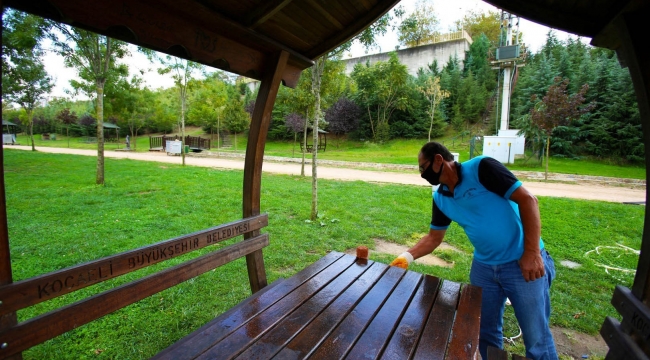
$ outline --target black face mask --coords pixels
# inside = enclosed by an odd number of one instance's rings
[[[433,171],[433,165],[434,161],[432,160],[430,163],[430,165],[421,175],[422,178],[428,181],[431,185],[435,186],[440,184],[440,177],[442,173],[443,168],[442,164],[440,169],[437,173]]]

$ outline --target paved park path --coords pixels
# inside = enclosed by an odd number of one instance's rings
[[[645,204],[646,196],[645,181],[605,178],[586,176],[582,177],[569,175],[551,174],[552,181],[546,182],[537,180],[544,175],[536,172],[518,172],[514,172],[522,181],[527,189],[537,196],[546,196],[617,202]],[[405,166],[401,169],[382,170],[384,166],[375,166],[373,170],[358,169],[368,167],[375,164],[360,164],[348,163],[346,168],[341,162],[331,162],[322,160],[318,168],[318,177],[322,179],[392,183],[425,186],[430,186],[419,175],[414,166]],[[186,156],[186,165],[195,166],[243,170],[244,162],[242,157],[226,157],[221,156]],[[159,152],[145,152],[105,151],[105,158],[113,158],[181,164],[181,159],[177,156],[169,156],[165,153]],[[269,160],[265,160],[262,172],[292,175],[300,175],[301,165],[296,162],[284,162]],[[96,156],[96,150],[90,150],[44,147],[36,147],[39,152],[70,154],[89,156]],[[31,150],[30,146],[5,146],[5,149]],[[311,175],[311,165],[306,165],[305,173]]]

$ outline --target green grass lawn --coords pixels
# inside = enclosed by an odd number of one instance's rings
[[[94,185],[96,160],[91,157],[37,153],[5,149],[5,173],[13,279],[19,280],[164,240],[241,218],[242,172],[115,159],[106,159],[106,187]],[[307,223],[311,205],[311,178],[263,174],[261,211],[269,213],[270,246],[263,251],[269,281],[291,276],[330,251],[344,251],[362,244],[373,248],[375,238],[408,245],[416,242],[428,229],[431,207],[430,189],[426,187],[319,180],[320,222]],[[617,316],[610,302],[615,284],[631,287],[633,274],[612,271],[608,274],[598,263],[634,270],[639,257],[617,245],[640,249],[645,207],[602,202],[540,197],[543,238],[557,265],[557,278],[552,289],[552,324],[596,335],[606,315]],[[25,352],[25,359],[71,359],[90,358],[139,359],[148,358],[239,302],[250,294],[244,259],[240,259],[76,329]],[[454,223],[447,233],[446,241],[462,251],[437,251],[436,255],[456,264],[451,269],[415,264],[413,270],[460,282],[468,282],[472,248],[462,230]],[[181,260],[177,258],[20,311],[18,315],[22,321],[57,307],[172,265]],[[394,257],[371,252],[371,259],[387,263]],[[573,270],[559,264],[564,259],[583,265]],[[588,252],[604,245],[599,255]]]

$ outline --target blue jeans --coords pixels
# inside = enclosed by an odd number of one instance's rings
[[[482,288],[482,303],[480,329],[479,350],[483,359],[487,359],[487,346],[502,348],[503,342],[503,317],[506,298],[510,299],[517,319],[522,331],[526,352],[526,357],[536,360],[554,360],[558,359],[552,334],[549,327],[550,308],[550,295],[549,290],[552,282],[555,277],[555,268],[553,260],[546,250],[540,250],[545,266],[545,276],[534,281],[526,282],[523,276],[517,261],[495,266],[484,264],[475,260],[473,261],[470,276],[471,284]]]

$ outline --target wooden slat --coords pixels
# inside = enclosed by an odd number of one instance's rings
[[[600,333],[610,349],[606,357],[607,360],[628,359],[647,360],[648,358],[632,339],[626,334],[622,330],[619,322],[615,319],[611,317],[606,317]]]
[[[268,245],[268,234],[263,234],[258,237],[243,241],[176,266],[164,270],[64,307],[23,322],[8,330],[0,333],[0,344],[7,343],[6,347],[0,349],[0,357],[5,357],[24,350],[34,345],[73,329],[128,305],[227,263]]]
[[[447,357],[454,359],[473,359],[478,353],[480,326],[480,321],[482,292],[481,288],[467,284],[463,284],[452,331],[452,336],[447,351]]]
[[[377,314],[370,324],[363,332],[363,334],[346,357],[352,359],[377,359],[388,342],[409,303],[414,295],[422,279],[422,275],[416,272],[408,271]]]
[[[444,280],[434,304],[432,311],[428,319],[417,348],[414,359],[431,360],[440,359],[444,359],[444,357],[453,323],[460,290],[460,284],[455,282]]]
[[[425,321],[428,317],[430,313],[440,285],[440,279],[424,274],[424,278],[408,307],[397,328],[383,354],[383,358],[390,359],[410,359],[415,352],[417,344],[424,327]]]
[[[243,234],[247,232],[258,230],[268,225],[268,214],[262,214],[229,223],[139,248],[39,276],[17,282],[0,287],[0,300],[3,304],[0,308],[0,315],[27,307],[128,273],[158,263],[162,262]]]
[[[340,261],[327,268],[297,288],[267,309],[262,312],[230,334],[201,355],[196,359],[230,359],[237,355],[281,320],[284,315],[292,312],[319,291],[327,286],[331,281],[344,272],[349,274],[353,277],[358,276],[362,269],[357,266],[351,266],[354,262],[354,258],[350,256],[343,256]]]
[[[336,328],[319,346],[309,357],[316,359],[341,359],[345,356],[361,335],[363,329],[370,323],[377,313],[385,300],[388,297],[405,273],[405,270],[395,267],[390,267],[381,278],[347,316]],[[379,264],[383,266],[387,265]]]
[[[185,358],[191,358],[193,354],[185,352],[182,348],[186,343],[187,339],[195,337],[204,339],[208,339],[209,334],[213,334],[211,330],[220,319],[225,319],[238,316],[248,308],[258,308],[253,304],[258,304],[265,301],[275,302],[284,295],[281,290],[280,292],[274,290],[284,284],[285,279],[280,278],[267,286],[256,293],[251,295],[244,300],[193,332],[173,344],[150,359],[172,359],[176,360],[180,358],[182,353]],[[219,326],[220,329],[227,330],[227,327]]]
[[[332,252],[283,282],[272,290],[258,297],[253,306],[238,305],[233,310],[221,315],[188,336],[156,355],[153,359],[164,359],[175,360],[179,358],[193,358],[199,355],[206,349],[224,338],[254,317],[300,286],[325,269],[335,264],[344,257],[342,253]]]
[[[650,339],[650,309],[638,299],[636,297],[629,289],[618,284],[615,289],[611,303],[621,315],[624,323],[628,324],[630,328],[634,330],[642,339]]]
[[[289,56],[288,52],[282,51],[270,63],[259,89],[249,131],[244,169],[243,190],[243,211],[244,217],[254,216],[260,213],[260,202],[262,167],[266,138],[271,119],[271,114],[285,67]],[[266,286],[267,281],[261,253],[252,253],[246,257],[250,285],[253,293]],[[244,235],[245,239],[257,235],[254,231]]]
[[[267,332],[235,358],[240,360],[263,359],[269,359],[300,331],[310,324],[320,313],[350,287],[361,282],[365,283],[369,279],[377,279],[384,271],[378,266],[373,267],[373,262],[368,263],[355,262],[348,270],[342,273],[316,294],[291,313],[281,314],[282,319]],[[316,337],[320,334],[312,334]]]
[[[275,357],[279,359],[290,358],[304,358],[314,348],[329,335],[329,334],[347,315],[352,310],[354,306],[369,290],[368,284],[374,283],[383,275],[387,268],[374,263],[364,274],[321,313],[311,322],[280,351]]]

